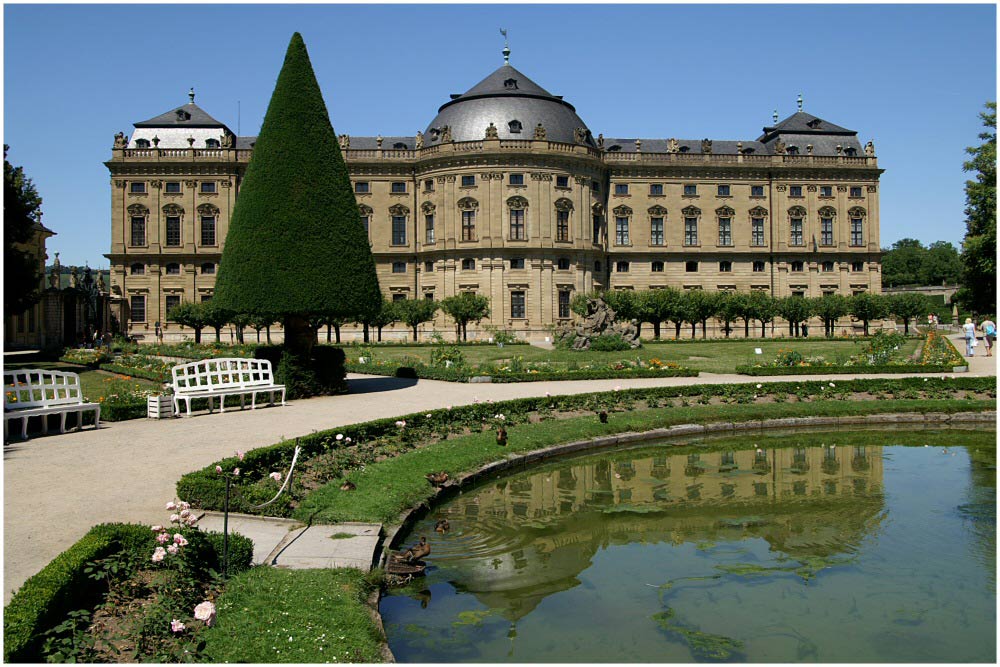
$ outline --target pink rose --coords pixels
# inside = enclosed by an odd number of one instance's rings
[[[192,526],[192,527],[196,525],[198,521],[198,517],[193,514],[187,518],[185,522],[188,526]]]
[[[191,514],[190,510],[186,509],[185,509],[180,512],[180,517],[184,519],[185,519]]]
[[[241,451],[237,450],[236,453],[238,460],[242,462],[244,459],[245,453]]]
[[[234,468],[232,474],[235,476],[239,476],[240,472],[240,469],[238,468]]]
[[[175,544],[182,547],[188,545],[188,542],[184,536],[176,532],[173,536],[173,540]]]
[[[351,443],[352,441],[353,440],[349,437],[345,438],[345,440],[346,443]]]
[[[173,514],[170,516],[170,520],[172,523],[176,523],[180,521],[180,516],[177,514]]]
[[[204,601],[196,606],[194,610],[194,618],[198,620],[204,621],[207,626],[211,626],[214,624],[216,613],[216,606],[210,601]]]
[[[216,465],[215,470],[217,474],[221,474],[222,473],[222,469],[221,466]]]
[[[170,544],[166,549],[166,551],[172,555],[176,555],[179,551],[179,547],[174,544]]]
[[[159,525],[155,525],[151,527],[151,530],[155,532],[160,532],[163,530],[163,526]]]
[[[171,511],[177,508],[177,504],[172,501],[171,501],[166,504],[165,509],[169,511]]]
[[[279,482],[281,481],[281,473],[279,472],[273,472],[268,476],[274,480],[274,481]]]
[[[169,533],[162,532],[156,536],[156,541],[162,544],[167,543],[170,539]]]
[[[190,503],[182,501],[180,502],[179,503],[179,507],[184,510],[189,510],[191,507]]]
[[[171,623],[171,631],[175,633],[179,633],[184,631],[186,627],[184,623],[183,623],[177,619],[173,619]]]
[[[166,554],[166,550],[162,547],[156,547],[152,556],[152,562],[161,562],[165,558]]]
[[[344,438],[343,434],[337,434],[335,439],[338,441],[340,441],[344,439]]]

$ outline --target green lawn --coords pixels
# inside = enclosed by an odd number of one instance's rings
[[[120,389],[124,380],[116,379],[120,376],[116,374],[64,362],[34,362],[4,363],[5,370],[38,369],[79,373],[84,396],[91,401],[96,401],[100,398]],[[151,381],[131,377],[128,381],[131,386],[138,385],[143,389],[159,389],[161,385]]]
[[[621,352],[579,352],[568,350],[547,350],[527,345],[508,346],[501,348],[494,346],[469,346],[460,348],[468,365],[502,362],[518,356],[525,362],[546,362],[558,365],[578,364],[582,366],[590,364],[604,365],[615,361],[656,358],[665,362],[674,362],[682,366],[709,373],[735,373],[736,366],[751,363],[757,359],[772,360],[780,349],[794,349],[807,357],[821,356],[830,361],[842,361],[861,351],[863,343],[849,340],[829,340],[821,339],[786,339],[738,342],[734,341],[647,343],[637,350]],[[406,358],[418,359],[429,365],[432,346],[374,346],[374,354],[377,361],[402,361]],[[919,339],[908,339],[900,352],[903,356],[915,353]],[[344,347],[349,361],[356,361],[360,353],[357,347]],[[759,358],[754,352],[755,347],[763,351]]]

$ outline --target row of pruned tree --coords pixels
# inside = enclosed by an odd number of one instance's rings
[[[636,320],[640,327],[644,323],[652,324],[654,337],[660,339],[662,323],[667,322],[673,324],[675,338],[680,338],[683,325],[689,325],[692,339],[696,336],[697,327],[701,325],[702,337],[707,337],[707,322],[716,318],[727,338],[734,330],[734,326],[742,321],[745,337],[750,337],[751,324],[759,324],[761,337],[766,336],[766,326],[780,317],[788,324],[790,336],[798,336],[804,333],[803,327],[813,316],[822,319],[825,336],[833,336],[836,322],[849,314],[864,324],[864,334],[868,335],[870,322],[893,315],[903,321],[906,334],[911,322],[931,312],[934,303],[923,294],[903,294],[886,296],[865,292],[850,296],[832,294],[814,298],[795,296],[777,298],[764,291],[738,292],[733,291],[683,290],[668,288],[652,290],[612,290],[599,294],[620,318]],[[587,300],[598,295],[579,294],[571,303],[572,310],[580,315],[585,315]]]
[[[362,325],[364,342],[370,341],[370,334],[374,329],[378,341],[382,341],[382,329],[399,322],[412,329],[413,339],[417,341],[419,325],[433,320],[440,309],[456,323],[456,335],[467,340],[467,327],[470,322],[478,322],[490,315],[488,297],[468,293],[464,293],[440,301],[420,300],[389,301],[383,298],[379,308],[374,315],[354,319],[333,315],[313,315],[308,318],[309,325],[316,335],[325,325],[327,342],[341,342],[341,327],[350,324]],[[200,343],[203,329],[214,329],[216,341],[221,341],[221,331],[227,326],[233,326],[237,342],[245,342],[245,331],[250,328],[256,332],[257,342],[261,342],[261,332],[266,331],[267,339],[270,343],[270,327],[278,322],[284,324],[284,318],[274,313],[237,313],[227,309],[213,301],[200,302],[184,302],[170,310],[168,320],[193,329],[196,343]]]

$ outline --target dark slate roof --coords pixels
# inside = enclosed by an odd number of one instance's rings
[[[768,152],[772,153],[779,137],[787,147],[796,146],[800,155],[808,155],[807,145],[813,145],[812,154],[819,156],[837,156],[836,146],[840,145],[842,150],[853,149],[858,157],[863,155],[863,148],[857,137],[857,132],[834,124],[802,111],[798,111],[775,125],[762,128],[764,133],[758,140],[768,146]]]
[[[766,142],[768,152],[773,154],[777,136],[786,144],[786,151],[789,147],[796,146],[798,155],[808,155],[807,146],[813,145],[812,154],[816,156],[837,156],[836,146],[840,145],[844,151],[849,148],[854,149],[856,157],[864,157],[864,148],[856,136],[846,135],[789,134],[774,135],[775,140]]]
[[[237,137],[235,147],[238,149],[249,149],[253,148],[253,144],[256,142],[257,136],[244,136],[242,137]]]
[[[752,148],[752,154],[768,154],[767,146],[757,141],[745,140],[741,142],[734,140],[712,140],[712,154],[737,154],[737,144],[741,143],[745,153]],[[604,150],[609,152],[636,153],[635,138],[612,138],[604,137]],[[668,153],[668,139],[646,139],[640,138],[642,152],[657,153]],[[693,154],[702,154],[702,139],[676,139],[681,152]],[[614,146],[621,146],[619,151],[609,151]]]
[[[424,139],[425,145],[434,145],[441,140],[432,130],[441,132],[445,126],[450,126],[453,142],[482,140],[490,123],[494,124],[501,139],[532,139],[538,122],[544,126],[547,140],[568,143],[575,143],[575,129],[587,127],[570,103],[550,93],[512,66],[505,64],[464,93],[441,106],[438,114],[427,127]],[[511,121],[519,121],[521,128],[520,132],[512,131]],[[587,143],[594,145],[591,137]]]
[[[170,127],[224,128],[228,130],[225,125],[212,117],[197,105],[192,102],[178,107],[151,119],[133,124],[136,128],[147,127]]]
[[[808,134],[812,133],[823,134],[856,134],[856,132],[834,124],[805,112],[799,111],[773,126],[763,128],[765,135],[776,133]]]

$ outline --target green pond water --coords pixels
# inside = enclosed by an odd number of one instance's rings
[[[427,577],[386,595],[380,607],[391,649],[399,662],[996,662],[996,457],[994,429],[909,429],[795,432],[685,441],[559,460],[481,484],[435,508],[408,536],[406,544],[425,534],[432,547]],[[441,535],[433,529],[439,519],[448,518],[451,530]]]

